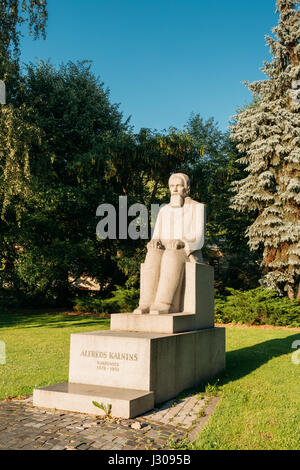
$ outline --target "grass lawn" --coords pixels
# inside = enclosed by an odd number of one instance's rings
[[[291,331],[277,328],[273,329],[239,328],[226,328],[227,352],[226,358],[227,364],[226,375],[220,380],[220,388],[221,400],[215,412],[210,419],[195,444],[195,449],[268,450],[300,450],[300,366],[292,363],[292,351],[291,346],[294,340],[300,340],[300,331]]]
[[[226,327],[227,368],[226,373],[219,381],[219,392],[222,398],[215,412],[201,433],[194,446],[197,449],[285,449],[300,450],[300,366],[292,363],[292,342],[300,339],[300,329],[296,331],[280,329],[267,329]],[[109,320],[90,317],[68,316],[57,313],[21,315],[0,315],[0,339],[6,343],[6,365],[0,365],[0,399],[32,394],[33,388],[68,380],[69,349],[70,333],[105,329],[109,328]]]
[[[91,331],[109,329],[109,320],[92,317],[70,316],[57,313],[22,315],[13,314],[7,315],[0,315],[0,339],[6,343],[6,365],[0,365],[0,399],[25,395],[31,395],[34,388],[68,380],[70,334],[83,331]]]

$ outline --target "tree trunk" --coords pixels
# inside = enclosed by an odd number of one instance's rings
[[[287,295],[288,293],[288,297],[291,301],[292,300],[295,298],[295,294],[294,289],[290,286],[288,286]]]

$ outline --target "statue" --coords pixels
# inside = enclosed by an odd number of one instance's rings
[[[203,263],[201,250],[205,240],[205,205],[192,200],[189,196],[190,190],[190,181],[188,176],[182,173],[172,174],[169,180],[169,187],[171,195],[170,203],[160,209],[155,226],[152,239],[147,246],[147,255],[141,271],[140,301],[138,308],[132,313],[137,314],[159,314],[178,313],[182,311],[183,307],[185,264],[189,262],[194,263]]]
[[[180,173],[170,176],[169,183],[171,202],[160,209],[145,261],[141,266],[141,290],[139,307],[132,313],[118,313],[111,315],[110,331],[96,331],[71,334],[69,373],[68,381],[34,390],[33,399],[34,406],[59,409],[91,414],[95,413],[94,400],[111,406],[112,417],[133,418],[149,411],[158,404],[166,402],[185,390],[198,387],[200,383],[212,380],[225,369],[225,328],[214,327],[214,268],[202,262],[201,249],[204,243],[205,225],[205,205],[195,202],[189,197],[190,185],[188,176]]]

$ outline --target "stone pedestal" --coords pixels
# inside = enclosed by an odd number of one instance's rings
[[[92,401],[96,401],[105,405],[110,404],[112,408],[112,412],[113,416],[127,418],[134,417],[154,408],[154,396],[153,392],[149,392],[131,389],[126,389],[102,386],[93,386],[85,384],[77,384],[65,382],[34,390],[33,400],[35,405],[40,407],[53,408],[68,411],[73,411],[97,415],[104,414],[104,411],[94,406]]]
[[[214,324],[214,272],[212,267],[204,264],[186,263],[185,268],[185,277],[183,298],[184,302],[184,311],[180,313],[153,315],[149,314],[139,315],[133,315],[130,313],[112,315],[111,320],[111,331],[131,331],[142,332],[165,333],[170,333],[170,334],[195,330],[206,328],[213,328]]]
[[[187,312],[163,315],[155,315],[113,314],[111,320],[111,330],[72,334],[70,349],[69,382],[34,390],[34,405],[95,414],[105,413],[92,404],[92,400],[112,405],[111,414],[116,417],[132,418],[152,409],[154,405],[175,397],[182,391],[214,378],[225,369],[225,328],[214,328],[213,313],[213,284],[212,267],[188,263],[189,291],[185,297]]]

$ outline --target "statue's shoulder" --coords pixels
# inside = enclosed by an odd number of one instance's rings
[[[196,205],[204,206],[206,207],[207,205],[203,203],[196,201],[190,198],[186,198],[186,200],[185,204],[189,204]]]
[[[171,208],[171,204],[169,203],[170,204],[166,204],[159,208],[159,214],[162,215],[166,212]]]
[[[170,207],[171,209],[171,204],[169,203],[167,204],[165,204],[160,207],[160,211],[165,211],[169,209]]]

